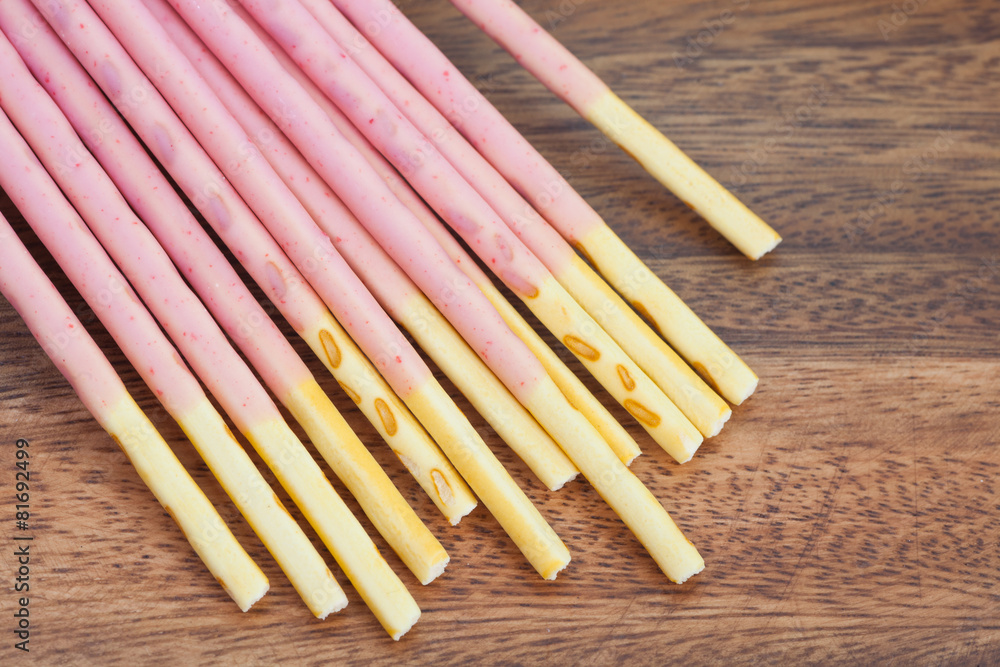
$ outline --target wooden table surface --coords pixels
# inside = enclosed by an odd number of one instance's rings
[[[377,537],[378,543],[424,609],[421,621],[401,642],[392,643],[351,588],[349,608],[323,622],[313,619],[268,555],[44,251],[37,253],[137,396],[272,581],[270,594],[243,615],[220,589],[115,446],[90,417],[5,300],[0,306],[0,661],[76,664],[457,663],[687,663],[1000,664],[1000,415],[1000,25],[988,0],[692,0],[601,3],[578,0],[529,0],[523,4],[640,111],[783,234],[785,243],[759,263],[748,261],[442,1],[405,3],[406,11],[569,178],[620,234],[761,376],[760,388],[688,465],[676,466],[619,407],[613,408],[646,452],[632,465],[706,557],[707,570],[684,585],[671,585],[595,492],[582,482],[549,494],[476,415],[473,421],[572,550],[573,564],[554,582],[542,582],[482,507],[454,529],[443,520],[304,346],[298,347],[348,418],[453,557],[445,576],[421,588]],[[32,451],[30,655],[14,650],[14,441],[28,438]]]

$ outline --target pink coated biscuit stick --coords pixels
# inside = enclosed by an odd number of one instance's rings
[[[390,0],[330,0],[356,26],[364,26],[364,45],[350,53],[360,62],[366,47],[373,46],[461,132],[563,235],[572,245],[604,223],[541,154],[536,151],[492,104],[418,28]],[[575,90],[577,95],[585,97],[585,85]],[[566,207],[565,211],[553,217],[554,208]]]
[[[145,4],[222,100],[288,186],[296,195],[393,318],[404,325],[422,347],[470,399],[476,408],[550,489],[556,490],[579,473],[566,456],[466,344],[454,330],[336,197],[288,140],[165,2],[146,0]]]
[[[652,174],[728,239],[749,258],[758,259],[776,246],[781,240],[777,233],[697,165],[664,136],[615,95],[600,79],[511,0],[451,0],[454,5],[511,54],[532,74],[628,152]]]
[[[360,61],[366,47],[373,46],[435,106],[549,221],[573,244],[604,223],[541,154],[536,151],[492,104],[418,28],[389,0],[330,0],[356,26],[363,26],[364,42],[350,53]],[[566,92],[587,98],[588,84]],[[588,95],[596,99],[605,87],[599,83]],[[553,217],[553,209],[567,208]]]
[[[388,632],[397,638],[416,622],[420,612],[413,598],[379,554],[373,542],[289,427],[263,387],[231,346],[211,316],[187,286],[152,235],[133,214],[105,172],[82,146],[67,120],[33,78],[5,39],[0,42],[0,61],[4,66],[3,84],[6,94],[2,104],[96,235],[127,276],[210,390],[281,482]]]
[[[429,371],[332,246],[328,237],[319,229],[258,152],[236,122],[144,7],[124,3],[94,2],[110,26],[187,120],[188,126],[267,225],[327,299],[339,303],[346,328],[359,328],[358,343],[369,348],[369,356],[382,357],[380,365],[392,368],[386,379],[413,377],[416,371],[427,380],[396,389],[432,434],[444,434],[438,440],[445,452],[540,574],[549,579],[569,563],[569,551],[438,384],[429,377]],[[281,117],[290,122],[299,117],[300,109],[282,104]],[[109,35],[101,42],[99,52],[106,53],[118,46]],[[201,19],[211,19],[212,13],[198,13]],[[75,33],[76,20],[69,24],[69,31]],[[393,337],[387,341],[380,333],[386,332]],[[115,65],[125,66],[121,55]]]
[[[322,128],[324,135],[351,163],[350,177],[362,179],[377,196],[368,196],[365,188],[338,188],[336,184],[348,182],[349,169],[336,170],[344,161],[323,162],[318,151],[299,146],[304,155],[341,196],[342,200],[358,215],[358,211],[365,211],[367,215],[358,216],[362,223],[380,225],[385,234],[372,233],[383,247],[398,249],[398,257],[389,252],[434,301],[449,300],[442,310],[449,318],[465,304],[472,308],[482,307],[482,303],[469,283],[452,270],[435,242],[414,226],[399,224],[395,221],[411,219],[407,209],[400,204],[358,153],[339,133],[326,114],[304,91],[293,87],[279,89],[297,101],[294,106],[301,122],[292,124],[283,112],[288,103],[276,103],[269,93],[282,82],[273,82],[273,77],[265,79],[270,85],[257,81],[249,67],[242,73],[238,61],[227,62],[223,60],[243,86],[296,144],[307,128]],[[240,18],[245,11],[237,5],[220,13],[227,21],[218,25],[219,31],[213,32],[208,23],[213,17],[200,16],[191,8],[192,18],[184,17],[214,52],[216,44],[228,38],[241,40],[256,48],[259,42],[261,59],[265,57],[266,44],[258,39]],[[478,318],[465,316],[466,326],[457,327],[475,347],[481,357],[488,358],[492,349],[510,340],[492,309],[484,309]],[[518,398],[532,390],[539,376],[537,366],[523,348],[514,345],[498,374]],[[277,62],[265,61],[275,76],[285,71]],[[188,5],[172,2],[182,15]],[[449,277],[441,281],[438,272]]]
[[[497,171],[354,27],[328,0],[299,0],[366,73],[425,136],[431,139],[441,152],[492,207],[571,295],[612,337],[637,364],[667,395],[705,437],[715,436],[731,415],[729,407],[576,253],[573,249]]]
[[[548,88],[575,108],[585,108],[599,100],[608,87],[592,72],[577,61],[565,48],[522,12],[515,12],[505,4],[514,4],[505,0],[454,0],[453,4],[496,41],[500,35],[508,36],[501,45],[526,69],[534,75]]]
[[[272,39],[241,7],[236,6],[232,9],[248,24],[284,68],[309,94],[339,131],[363,156],[396,196],[432,234],[449,256],[489,299],[508,325],[528,346],[573,406],[582,412],[627,466],[641,451],[635,441],[619,423],[531,327],[478,267],[421,198],[339,109],[317,87]]]
[[[650,379],[583,310],[499,218],[495,212],[358,67],[300,4],[281,1],[265,10],[259,3],[242,0],[243,4],[381,152],[400,169],[411,184],[529,308],[572,351],[601,383],[678,462],[688,461],[702,441],[702,435]],[[490,304],[451,263],[420,225],[407,225],[402,235],[398,224],[389,229],[383,211],[371,211],[371,201],[359,200],[352,192],[337,192],[367,226],[379,227],[368,229],[433,300],[458,293],[451,285],[443,295],[438,280],[420,281],[443,269],[466,288],[454,304],[439,307],[518,398],[525,368],[542,369],[523,343],[509,331]],[[340,181],[313,136],[317,125],[287,126],[285,131],[335,190]],[[311,104],[307,94],[292,85],[280,91],[281,99],[301,98],[295,109],[302,114],[304,104]],[[399,243],[404,235],[410,244],[425,242],[432,257],[415,257]],[[502,343],[508,347],[502,364],[488,349]],[[250,31],[233,19],[226,29]],[[329,151],[335,148],[326,130],[321,133]],[[458,308],[470,314],[479,310],[474,320],[458,314]],[[268,86],[280,86],[281,81],[269,81]],[[492,328],[504,332],[501,340]],[[346,143],[338,133],[336,143]],[[480,326],[488,320],[494,327]],[[511,364],[517,354],[523,359]]]
[[[546,159],[534,149],[474,85],[456,69],[447,57],[388,0],[333,0],[356,25],[378,27],[366,32],[384,56],[397,67],[536,208],[561,234],[590,260],[613,286],[626,297],[697,370],[713,386],[729,401],[738,405],[754,391],[758,379],[745,363],[706,326],[680,298],[652,273]]]
[[[65,63],[57,72],[40,65],[35,58],[35,66],[31,68],[36,78],[62,93],[62,109],[159,240],[232,339],[237,342],[276,395],[304,427],[322,455],[360,503],[376,527],[423,584],[442,571],[448,555],[423,524],[320,388],[287,340],[270,319],[128,129],[94,87],[75,61]],[[0,7],[0,25],[15,34],[18,16],[9,2]],[[30,47],[43,33],[55,41],[59,40],[41,24],[21,46],[21,53],[30,53]],[[29,5],[21,18],[36,18],[44,23]]]
[[[411,209],[459,268],[473,281],[496,308],[515,334],[524,341],[537,357],[547,372],[573,407],[582,413],[625,465],[629,465],[641,452],[634,439],[596,398],[507,300],[444,225],[410,189],[411,198],[401,191],[399,196]],[[400,185],[405,187],[405,182],[400,179]]]
[[[174,520],[212,574],[243,611],[247,611],[268,589],[267,578],[237,541],[218,513],[132,398],[111,365],[58,292],[22,244],[5,218],[0,214],[0,290],[23,319],[33,335],[97,421],[119,445],[149,489]],[[206,529],[211,529],[213,539],[204,539]]]
[[[568,403],[529,352],[527,361],[512,354],[512,362],[506,355],[523,350],[506,337],[490,343],[508,343],[502,347],[504,363],[526,364],[535,378],[533,393],[524,384],[519,389],[530,411],[568,447],[571,459],[629,526],[669,578],[680,583],[704,568],[704,561],[655,498],[604,443],[588,421]],[[211,16],[196,12],[186,3],[172,2],[192,27],[282,128],[304,154],[335,190],[336,172],[322,155],[340,157],[332,166],[357,165],[362,158],[353,148],[342,146],[340,137],[305,92],[288,85],[287,75],[243,23],[223,9]],[[497,314],[454,265],[413,216],[390,193],[374,196],[387,191],[381,181],[373,181],[360,166],[355,174],[366,174],[364,184],[370,187],[362,196],[347,187],[337,192],[384,247],[459,328],[465,330],[467,340],[477,337],[476,327]],[[286,122],[279,99],[308,117],[308,125]],[[234,42],[253,51],[255,58],[232,58]],[[408,224],[392,224],[383,217],[387,207]],[[277,85],[282,95],[280,99],[264,93]],[[473,308],[455,313],[456,305],[470,303]],[[447,292],[442,292],[440,272],[447,276]],[[397,112],[392,112],[393,123],[405,121]],[[454,294],[453,302],[440,297]],[[492,500],[483,498],[489,508]]]
[[[143,7],[95,1],[95,8],[128,52],[148,74],[181,119],[234,184],[309,282],[321,295],[355,339],[393,385],[405,389],[422,385],[431,374],[414,349],[408,344],[317,226],[294,225],[287,220],[308,219],[308,214],[261,157],[251,141],[228,114],[218,112],[222,105],[212,95],[216,113],[209,114],[191,101],[212,93]],[[162,39],[154,40],[147,35],[128,30],[131,20],[146,20]],[[272,279],[280,292],[288,281],[282,270],[272,271]],[[289,119],[297,118],[298,110],[289,107],[283,110]]]
[[[168,412],[176,419],[236,505],[275,558],[314,614],[323,617],[346,606],[347,599],[317,552],[281,504],[203,392],[199,384],[93,236],[4,113],[0,112],[0,147],[7,159],[0,161],[0,185],[10,197]],[[0,43],[10,48],[5,38]]]
[[[308,342],[357,404],[369,415],[403,462],[440,509],[454,525],[475,506],[475,500],[462,478],[373,369],[366,363],[351,340],[224,177],[141,73],[133,77],[126,66],[121,74],[111,61],[86,58],[82,60],[97,77],[108,77],[111,85],[106,92],[215,230],[296,331]],[[13,7],[22,7],[19,15],[10,15],[17,36],[33,35],[32,54],[55,71],[77,70],[81,67],[25,0],[10,0],[2,5],[5,14]],[[110,139],[104,125],[117,115],[113,112],[106,114],[89,138],[99,142]],[[77,90],[92,100],[104,98],[90,82]],[[241,329],[257,326],[256,318],[239,324]],[[75,105],[77,100],[69,94],[66,104]],[[59,88],[58,81],[50,79],[49,84]],[[85,53],[87,44],[77,45]]]
[[[109,44],[109,51],[120,55],[114,58],[103,57],[96,80],[120,95],[129,93],[124,82],[137,80],[128,71],[133,57],[157,88],[174,82],[176,89],[163,95],[177,114],[275,237],[312,286],[317,290],[359,344],[393,385],[405,388],[422,385],[431,374],[417,354],[384,314],[364,287],[318,228],[302,230],[287,221],[296,217],[308,217],[301,205],[267,166],[251,142],[230,117],[218,119],[205,113],[189,101],[200,94],[211,93],[181,57],[175,59],[173,45],[132,29],[129,21],[145,14],[151,23],[155,23],[142,6],[94,2],[94,9],[108,25],[110,32],[94,30],[92,35],[72,22],[53,25],[61,38],[94,37],[103,43],[116,38],[123,44]],[[176,147],[176,138],[162,131],[159,139],[152,139],[169,163]],[[45,6],[60,7],[71,14],[91,12],[83,2],[58,0]],[[278,292],[288,290],[289,277],[278,266],[271,268],[271,281]],[[283,110],[292,119],[299,113],[292,107]],[[206,194],[214,189],[210,184],[205,184]],[[179,77],[181,72],[191,72],[192,76]],[[166,39],[158,25],[154,28]]]
[[[384,252],[337,199],[324,197],[321,177],[315,176],[315,180],[300,181],[299,196],[365,281],[382,302],[401,301],[400,308],[388,307],[389,312],[405,327],[494,429],[550,490],[558,490],[580,473],[562,450],[473,351],[451,325]],[[400,279],[403,289],[391,291],[393,280],[382,280],[389,273]],[[306,162],[306,170],[299,172],[281,166],[282,173],[308,173],[312,171]]]
[[[397,193],[439,243],[452,260],[480,289],[498,311],[512,330],[532,351],[572,406],[583,414],[624,464],[628,465],[642,452],[633,438],[586,387],[508,301],[444,225],[408,187],[402,179],[396,178],[400,187]]]

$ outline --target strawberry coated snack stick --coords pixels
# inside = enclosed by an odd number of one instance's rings
[[[507,324],[535,355],[572,406],[584,414],[624,464],[629,465],[641,452],[634,439],[543,340],[499,291],[421,198],[339,109],[334,105],[255,21],[237,5],[232,9],[247,23],[285,69],[309,94],[343,135],[362,155],[395,195],[431,233],[453,261],[490,301]]]
[[[389,0],[332,0],[391,62],[473,144],[566,240],[582,252],[598,270],[726,400],[740,405],[757,387],[758,378],[741,359],[706,326],[703,321],[632,252],[601,217],[419,29],[410,22]]]
[[[222,331],[185,283],[153,237],[131,211],[107,175],[81,145],[66,119],[16,56],[8,41],[0,42],[0,60],[3,64],[4,107],[60,186],[189,361],[202,380],[277,477],[388,632],[397,639],[415,623],[420,614],[415,601],[378,552],[374,544],[287,424],[259,382],[227,341]]]
[[[511,329],[532,351],[572,406],[583,414],[617,456],[627,466],[642,453],[638,445],[621,424],[617,421],[508,301],[445,226],[416,194],[400,178],[398,195],[415,214],[455,263],[483,293],[500,314]]]
[[[282,505],[222,419],[156,323],[40,163],[4,113],[0,111],[0,147],[6,157],[0,161],[0,184],[161,403],[178,423],[287,576],[315,616],[322,618],[345,607],[347,598],[309,540]],[[9,44],[4,38],[0,44],[9,49]]]
[[[400,74],[328,0],[300,0],[310,13],[421,132],[502,217],[504,222],[539,259],[566,290],[664,392],[705,437],[715,436],[732,414],[730,408],[604,281],[542,217],[450,123],[437,109]]]
[[[266,577],[238,542],[203,492],[183,467],[162,437],[133,399],[105,356],[21,242],[5,218],[0,213],[0,291],[17,311],[53,363],[69,382],[85,406],[126,455],[143,481],[179,528],[211,573],[244,612],[266,593],[269,585]]]
[[[489,267],[580,360],[618,402],[622,404],[666,451],[680,462],[688,461],[704,439],[695,427],[603,329],[582,309],[505,224],[489,205],[350,58],[304,7],[293,1],[271,0],[266,8],[253,0],[241,0],[243,6],[337,105]],[[325,130],[318,141],[313,135],[316,125],[282,126],[286,133],[335,190],[339,181],[322,155],[337,149]],[[217,26],[214,46],[208,30],[201,35],[206,44],[224,58],[233,52],[232,46],[222,48],[223,41],[251,31],[233,14],[222,12],[188,17],[197,32],[200,27]],[[296,113],[307,113],[301,105],[310,103],[309,96],[285,76],[281,81],[268,81],[268,86],[279,88],[282,102],[303,98],[295,104]],[[365,225],[382,227],[368,230],[384,245],[393,243],[399,253],[405,255],[397,240],[379,237],[389,232],[384,222],[354,210]],[[485,328],[472,326],[464,330],[460,321],[452,322],[470,342],[484,339]],[[411,256],[409,269],[401,256],[393,256],[407,272],[426,274],[426,267],[416,266]],[[420,225],[406,225],[414,237],[421,236],[436,247]],[[507,328],[479,292],[477,301],[494,313],[493,317],[503,329]],[[461,272],[449,267],[457,279],[469,284]],[[247,62],[239,58],[230,68],[247,67]],[[439,247],[434,260],[447,263]],[[353,209],[348,193],[337,193]],[[252,83],[244,79],[243,84],[253,96]],[[518,347],[527,352],[526,347],[511,334]],[[421,285],[425,292],[441,288]],[[264,107],[266,99],[256,99]],[[188,2],[175,2],[190,8]],[[338,132],[339,143],[346,143]]]
[[[610,450],[582,415],[570,407],[527,348],[505,327],[496,312],[451,261],[408,210],[402,206],[360,156],[329,123],[304,91],[291,85],[287,74],[254,36],[251,30],[227,9],[219,6],[217,12],[199,12],[187,2],[170,2],[277,123],[388,252],[469,340],[485,360],[502,361],[494,371],[547,429],[570,436],[558,440],[571,448],[566,454],[626,522],[670,579],[680,582],[703,569],[704,561],[690,542],[686,540],[658,501]],[[385,121],[402,128],[403,117],[387,103]],[[283,111],[293,107],[299,123],[292,122]],[[273,93],[274,87],[280,87],[280,98]],[[485,323],[496,323],[487,330]]]
[[[540,574],[550,579],[569,562],[569,551],[431,375],[429,370],[332,246],[328,237],[318,228],[207,85],[184,58],[144,7],[127,3],[97,2],[93,3],[119,39],[185,119],[188,127],[255,211],[330,305],[340,306],[340,320],[378,366],[403,399],[433,435],[445,435],[436,438],[455,465]],[[117,84],[130,62],[110,33],[89,48],[90,53],[112,54]],[[76,27],[79,22],[76,15],[70,22],[54,26],[65,42],[64,32],[79,36],[90,32]],[[295,121],[300,112],[295,106],[283,106],[284,120]],[[69,1],[57,3],[77,15],[84,13],[80,4]],[[201,17],[208,20],[214,12],[204,12]]]
[[[85,59],[99,77],[104,71],[112,72],[117,87],[110,92],[118,108],[285,318],[311,347],[354,401],[376,425],[382,435],[449,521],[454,524],[475,507],[476,502],[468,487],[427,434],[366,359],[225,178],[141,74],[125,79],[126,88],[112,65]],[[78,63],[27,0],[9,0],[0,6],[5,29],[19,37],[19,44],[31,36],[30,47],[23,52],[32,63],[39,62],[53,72],[66,73],[65,85],[60,77],[48,77],[50,92],[67,108],[89,106],[105,109],[96,127],[85,133],[89,141],[114,143],[115,137],[107,132],[121,122]],[[238,324],[241,339],[247,329],[258,326],[262,320],[253,317]],[[168,136],[178,137],[177,142],[161,141]]]
[[[696,164],[663,135],[614,94],[606,84],[511,0],[450,0],[453,4],[546,86],[630,154],[657,179],[703,217],[749,258],[758,259],[782,241],[778,234]]]
[[[403,325],[488,421],[550,490],[556,490],[579,473],[569,459],[468,346],[465,342],[328,188],[295,148],[167,4],[156,0],[146,0],[145,4],[217,94],[288,186],[296,195],[391,316]]]
[[[42,21],[32,39],[23,38],[20,51],[38,81],[48,81],[64,113],[132,205],[226,331],[240,347],[274,393],[302,425],[326,461],[360,503],[367,516],[424,585],[442,572],[448,558],[443,548],[422,523],[313,378],[308,369],[247,288],[103,96],[92,85],[89,78],[29,4],[27,17]],[[43,32],[49,47],[61,49],[67,60],[54,67],[46,67],[36,53],[42,49]],[[16,35],[17,16],[8,3],[0,9],[0,24]],[[147,238],[145,249],[156,252]],[[132,233],[128,227],[119,233]]]

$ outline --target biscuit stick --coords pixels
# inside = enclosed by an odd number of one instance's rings
[[[578,358],[620,404],[628,410],[657,443],[679,462],[688,461],[704,439],[695,427],[603,329],[572,298],[545,267],[503,223],[496,212],[391,102],[300,4],[292,1],[274,0],[266,7],[252,0],[240,2],[387,158],[489,267]],[[321,130],[323,141],[306,137],[319,129],[311,123],[282,128],[334,189],[341,185],[320,153],[322,146],[328,151],[347,141]],[[231,46],[223,52],[223,43],[250,31],[236,16],[220,15],[192,17],[195,29],[204,28],[203,41],[219,55],[232,53]],[[371,227],[386,224],[355,209],[355,213],[396,260],[419,283],[426,270],[416,267],[397,240],[386,238],[387,228],[377,231]],[[267,87],[280,89],[280,100],[302,99],[295,103],[297,113],[311,114],[319,111],[306,94],[285,76],[280,80],[268,80]],[[447,316],[455,312],[453,323],[471,344],[475,339],[491,345],[497,341],[490,331],[474,322],[462,323],[455,308],[441,310]],[[437,246],[420,225],[395,225],[406,228],[412,238],[424,236],[428,245]],[[475,343],[476,350],[502,379],[499,357],[484,356],[481,343]],[[273,113],[278,111],[260,88],[248,91]],[[229,68],[247,68],[248,61],[225,62]],[[447,261],[438,247],[433,261]],[[207,37],[209,26],[220,26],[216,35]],[[347,204],[354,193],[337,192]],[[468,284],[468,279],[452,268],[452,275]],[[355,206],[372,206],[353,197]],[[486,299],[476,290],[477,300],[482,306]],[[422,285],[425,292],[442,288]],[[523,343],[511,336],[518,347],[524,349]],[[532,412],[545,427],[542,415]],[[485,308],[496,313],[487,301]],[[244,88],[254,84],[243,80]]]
[[[656,178],[713,226],[749,258],[758,259],[776,246],[781,240],[777,233],[703,170],[662,134],[613,93],[608,86],[511,0],[450,0],[453,4],[546,86],[632,156]]]
[[[80,142],[65,118],[4,41],[0,41],[0,61],[3,65],[4,107],[65,193],[209,389],[287,491],[387,631],[396,638],[407,631],[419,618],[419,609],[409,592],[380,555],[368,535],[284,420],[267,393],[232,347],[215,321],[186,284],[148,230],[135,217],[108,176],[84,148],[73,154]],[[81,233],[74,233],[82,247],[86,247]]]
[[[37,81],[49,81],[51,89],[57,91],[63,112],[169,255],[232,340],[236,342],[269,387],[302,425],[323,457],[356,498],[372,523],[424,585],[441,573],[449,557],[413,511],[316,382],[311,373],[261,307],[125,125],[75,61],[55,70],[42,66],[36,56],[32,70]],[[123,227],[116,233],[133,237],[132,243],[150,257],[158,252],[150,237],[143,238],[138,229]],[[13,26],[17,23],[5,8],[0,8],[0,24]],[[27,43],[20,50],[32,57]]]
[[[85,406],[126,455],[143,481],[177,525],[212,574],[243,611],[247,610],[269,590],[267,578],[238,542],[203,492],[183,467],[162,437],[133,399],[107,359],[59,293],[22,244],[5,218],[0,214],[0,290],[23,319],[31,332],[60,372],[65,376]]]
[[[358,26],[375,26],[379,29],[365,29],[369,39],[451,122],[564,237],[581,252],[616,289],[641,313],[701,376],[730,402],[738,405],[754,391],[759,380],[749,367],[657,276],[625,244],[606,223],[544,157],[504,117],[425,35],[387,0],[333,0],[336,5]]]
[[[716,435],[731,415],[730,408],[607,284],[504,178],[449,122],[438,110],[400,74],[328,0],[299,0],[325,29],[425,136],[431,139],[443,155],[501,216],[506,224],[543,263],[566,290],[650,377],[706,438]]]
[[[365,168],[363,158],[324,120],[322,112],[301,90],[287,86],[287,75],[245,24],[224,8],[212,13],[199,12],[193,2],[171,0],[175,8],[241,82],[324,177],[337,192],[378,241],[447,316],[484,359],[502,360],[494,371],[547,429],[559,433],[574,463],[629,526],[670,579],[681,582],[704,568],[704,561],[690,542],[686,540],[657,500],[611,451],[584,417],[569,406],[529,350],[509,331],[486,299],[453,264],[425,229],[392,194],[376,174]],[[290,119],[281,112],[291,106],[298,117]],[[280,85],[281,97],[272,91]]]
[[[269,229],[329,304],[339,308],[342,322],[381,369],[403,399],[433,435],[443,434],[435,439],[540,574],[550,579],[569,562],[568,550],[527,497],[523,493],[433,377],[421,359],[334,249],[331,243],[257,151],[241,128],[144,7],[130,3],[105,1],[93,3],[115,33],[178,110],[199,142],[214,158]],[[284,120],[294,122],[300,111],[293,106],[284,108]],[[207,22],[217,15],[213,12],[195,12]],[[101,43],[101,54],[114,49],[118,44]],[[285,282],[279,274],[274,279]]]
[[[543,340],[507,300],[422,199],[333,103],[317,87],[254,20],[238,7],[233,7],[235,11],[242,17],[285,69],[308,93],[334,125],[364,158],[397,197],[432,234],[453,261],[487,297],[507,324],[535,355],[570,403],[586,417],[626,465],[630,464],[641,452],[634,439]]]
[[[145,4],[210,85],[278,173],[393,318],[403,324],[420,345],[550,490],[556,490],[579,473],[561,450],[475,354],[445,319],[377,244],[280,131],[164,1],[146,0]]]
[[[142,75],[124,66],[126,89],[120,80],[109,92],[124,116],[280,312],[316,353],[356,404],[362,409],[440,510],[453,525],[475,507],[475,499],[454,468],[349,337],[316,294],[194,139],[183,141],[188,132]],[[22,9],[4,29],[13,30],[20,42],[30,36],[25,54],[32,63],[39,62],[55,72],[79,71],[80,65],[26,0],[10,0],[0,5],[0,14],[6,17],[13,6]],[[106,110],[87,138],[102,143],[107,127],[115,127],[116,111],[108,109],[104,96],[87,81],[81,84],[77,76],[67,76],[65,95],[60,80],[49,77],[48,88],[66,107],[75,107],[81,99]],[[112,64],[83,59],[97,77],[114,71]],[[261,322],[253,317],[238,324],[240,337]],[[176,143],[159,141],[162,136],[177,136]]]
[[[4,113],[0,111],[0,149],[6,157],[0,161],[0,186],[9,196],[164,407],[178,423],[311,610],[319,619],[343,608],[348,600],[310,541],[288,513],[222,419],[157,324],[97,242]]]

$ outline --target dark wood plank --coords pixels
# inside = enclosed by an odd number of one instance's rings
[[[981,0],[894,3],[912,12],[894,17],[893,2],[758,0],[605,3],[527,0],[522,5],[607,79],[617,91],[777,228],[786,241],[760,263],[750,263],[443,2],[400,4],[573,182],[642,257],[760,373],[761,388],[691,463],[677,467],[617,406],[612,408],[645,450],[633,466],[705,555],[709,568],[683,587],[670,584],[596,494],[581,482],[549,494],[470,409],[473,421],[570,547],[575,560],[556,582],[541,582],[491,518],[480,509],[454,529],[446,524],[314,359],[310,366],[454,559],[444,577],[421,588],[378,538],[383,552],[410,587],[425,613],[417,627],[398,644],[389,640],[352,589],[348,609],[322,623],[312,618],[200,461],[28,231],[25,238],[179,455],[272,581],[271,593],[246,615],[235,610],[105,433],[91,419],[6,302],[0,303],[0,541],[2,661],[17,656],[13,647],[13,441],[28,437],[33,458],[30,659],[46,664],[205,662],[224,664],[417,663],[829,663],[997,664],[1000,660],[1000,503],[996,481],[1000,466],[1000,202],[998,184],[1000,27],[990,4]],[[26,230],[4,197],[1,210]]]

